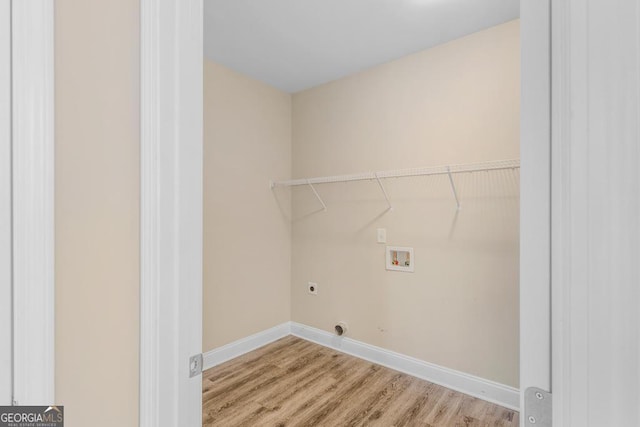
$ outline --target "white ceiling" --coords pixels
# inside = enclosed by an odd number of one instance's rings
[[[205,0],[205,57],[283,90],[292,93],[343,77],[379,64],[515,19],[519,16],[519,0]]]

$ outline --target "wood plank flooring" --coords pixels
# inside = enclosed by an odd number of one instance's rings
[[[203,374],[203,425],[228,427],[243,426],[327,426],[331,427],[354,426],[377,426],[386,427],[409,426],[450,427],[510,427],[518,425],[518,412],[501,407],[336,351],[292,336],[288,336],[269,345],[210,369]]]

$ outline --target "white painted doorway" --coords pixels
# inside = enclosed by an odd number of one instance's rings
[[[0,347],[0,405],[10,405],[12,393],[12,303],[12,299],[11,220],[11,57],[11,25],[10,0],[0,0],[0,343],[4,343]]]
[[[140,426],[201,426],[201,375],[189,376],[190,356],[201,352],[202,236],[202,41],[203,0],[191,0],[178,2],[143,0],[141,5],[142,25],[142,97],[142,234]],[[521,254],[525,280],[521,280],[521,391],[532,385],[549,390],[551,373],[550,286],[550,87],[550,1],[521,0],[523,76],[522,133],[522,202],[528,213],[521,220],[524,250]],[[524,426],[524,411],[521,406],[521,421]]]
[[[54,234],[53,211],[54,178],[53,85],[53,2],[46,0],[18,1],[0,0],[0,404],[29,405],[54,405]]]
[[[521,129],[520,152],[521,156],[520,255],[520,425],[525,426],[533,425],[526,415],[525,392],[528,388],[537,388],[551,393],[551,273],[550,269],[551,255],[551,61],[551,0],[521,0]]]
[[[624,0],[558,0],[553,2],[553,179],[552,183],[553,259],[553,351],[554,425],[565,427],[637,426],[640,422],[640,241],[640,44],[640,2]]]
[[[140,394],[140,427],[198,426],[202,425],[202,379],[201,375],[202,329],[202,228],[203,99],[203,5],[202,0],[141,0],[141,301]]]

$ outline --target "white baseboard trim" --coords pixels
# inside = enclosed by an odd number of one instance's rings
[[[291,322],[286,322],[272,328],[241,339],[215,349],[203,354],[203,369],[205,370],[247,353],[291,334]]]
[[[269,329],[231,343],[208,352],[203,355],[203,366],[205,370],[252,351],[286,336],[292,335],[321,345],[413,376],[510,409],[519,410],[520,394],[518,389],[411,357],[349,338],[345,337],[339,337],[329,332],[294,322],[286,322]]]
[[[339,337],[332,333],[294,322],[290,322],[290,330],[292,335],[354,356],[419,378],[510,409],[519,410],[520,394],[518,389],[430,363],[411,357],[345,337]]]

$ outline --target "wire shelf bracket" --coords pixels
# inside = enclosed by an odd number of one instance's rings
[[[375,177],[380,188],[383,194],[388,205],[388,210],[392,212],[393,211],[393,207],[391,203],[387,193],[382,183],[378,174],[379,173],[375,173]]]
[[[453,195],[455,199],[457,210],[461,210],[459,209],[461,208],[458,196],[451,172],[450,168],[451,167],[447,166],[447,173],[451,187]]]
[[[315,196],[322,206],[324,211],[326,212],[327,211],[327,207],[323,200],[318,193],[312,183],[308,182],[309,187],[310,187],[313,192]]]

